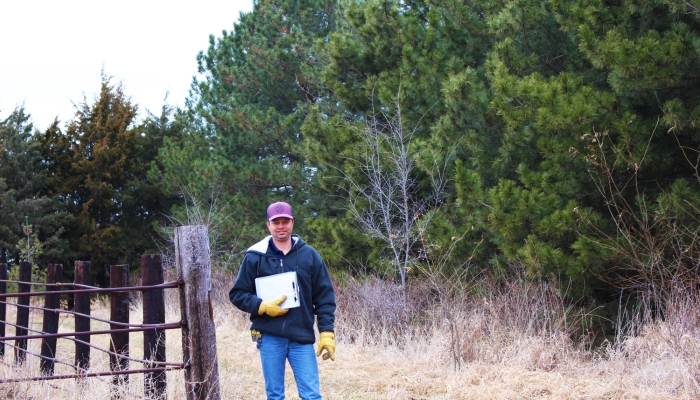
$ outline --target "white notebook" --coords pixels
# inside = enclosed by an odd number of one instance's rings
[[[284,309],[300,307],[299,294],[299,289],[297,279],[296,271],[292,271],[258,278],[255,279],[256,292],[257,296],[266,301],[279,299],[283,294],[287,296],[286,300],[279,306]]]

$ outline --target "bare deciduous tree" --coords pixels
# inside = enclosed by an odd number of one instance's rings
[[[373,115],[361,129],[362,146],[357,159],[352,160],[357,167],[354,174],[344,173],[345,177],[349,183],[347,190],[348,208],[366,234],[383,242],[391,255],[392,261],[400,277],[402,287],[405,287],[406,276],[420,251],[416,247],[421,245],[421,237],[440,205],[443,197],[447,180],[445,176],[445,162],[441,163],[437,157],[433,157],[431,165],[419,165],[418,154],[412,147],[412,140],[420,122],[410,130],[404,127],[405,121],[401,112],[400,90],[392,107],[379,107],[379,111],[373,106]],[[430,188],[419,192],[416,177],[419,172],[427,174],[430,178]]]

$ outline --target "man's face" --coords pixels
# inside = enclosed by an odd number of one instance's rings
[[[267,222],[267,226],[274,240],[282,242],[290,239],[293,229],[294,224],[294,220],[289,218],[281,217]]]

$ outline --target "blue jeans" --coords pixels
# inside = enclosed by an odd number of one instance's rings
[[[299,397],[303,400],[321,400],[318,367],[313,344],[301,344],[285,338],[263,333],[261,341],[256,344],[260,353],[267,397],[268,400],[285,400],[284,379],[286,360],[289,360],[297,385]]]

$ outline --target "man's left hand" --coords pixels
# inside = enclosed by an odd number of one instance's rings
[[[322,359],[326,360],[330,358],[333,362],[335,359],[335,347],[334,338],[335,336],[333,332],[320,332],[320,340],[316,355],[317,357],[321,355],[322,351],[325,350]]]

